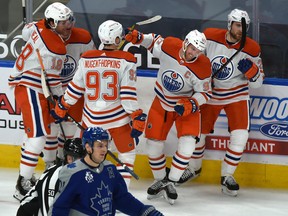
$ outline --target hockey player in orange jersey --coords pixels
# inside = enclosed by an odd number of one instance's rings
[[[260,47],[255,41],[246,36],[246,42],[244,47],[232,60],[223,70],[218,71],[222,64],[224,64],[239,48],[242,36],[242,31],[241,18],[244,17],[246,21],[247,31],[250,23],[250,19],[247,12],[239,9],[233,9],[228,16],[228,31],[224,29],[207,28],[204,32],[207,38],[207,45],[206,52],[212,64],[213,80],[213,95],[210,101],[201,107],[202,121],[201,139],[196,145],[196,149],[192,157],[189,167],[181,178],[181,183],[196,177],[200,174],[205,147],[205,139],[208,134],[213,131],[215,123],[221,110],[224,109],[228,119],[228,124],[230,135],[230,143],[227,148],[221,169],[221,178],[220,180],[223,193],[233,196],[237,195],[239,189],[239,185],[233,177],[235,171],[239,163],[248,139],[250,125],[249,108],[249,87],[253,88],[257,88],[262,85],[264,77],[262,62],[260,55]]]
[[[70,35],[74,20],[71,10],[61,3],[49,5],[46,9],[44,14],[48,18],[35,23],[28,24],[32,29],[32,33],[28,34],[24,28],[23,37],[27,42],[15,63],[14,67],[15,73],[9,77],[9,85],[15,89],[15,96],[16,102],[21,109],[25,130],[27,137],[25,144],[22,149],[21,156],[19,177],[17,181],[16,190],[14,197],[20,200],[25,193],[30,190],[33,183],[33,172],[38,162],[38,158],[44,147],[46,139],[46,136],[50,134],[50,124],[54,121],[49,112],[50,105],[44,96],[41,84],[41,67],[37,56],[36,49],[38,49],[42,57],[44,66],[46,70],[49,84],[53,95],[60,97],[63,93],[60,73],[62,68],[66,53],[66,49],[64,41]],[[51,14],[54,16],[48,17],[47,14]]]
[[[149,111],[145,131],[145,135],[147,139],[147,144],[146,148],[149,159],[149,163],[156,181],[147,190],[149,200],[163,195],[168,200],[170,204],[174,203],[178,195],[175,188],[174,183],[178,181],[187,166],[195,147],[197,137],[199,137],[201,128],[199,107],[208,101],[211,96],[211,65],[209,59],[204,55],[202,55],[206,45],[206,39],[203,33],[196,30],[189,32],[183,41],[177,38],[171,37],[163,38],[159,35],[155,34],[143,34],[136,30],[128,32],[125,38],[134,44],[140,44],[149,50],[155,57],[159,58],[160,64],[156,82],[154,87],[156,95]],[[171,128],[175,122],[177,132],[178,142],[177,149],[173,157],[170,173],[166,175],[166,157],[164,153],[164,143]]]
[[[108,130],[114,142],[119,154],[118,155],[119,159],[131,169],[133,169],[136,154],[134,138],[138,139],[144,130],[145,124],[146,116],[140,108],[137,100],[136,85],[136,59],[130,52],[117,50],[124,36],[123,29],[121,24],[112,20],[107,20],[99,26],[98,33],[99,39],[104,45],[103,50],[93,50],[85,52],[80,59],[78,68],[63,97],[60,97],[55,108],[55,118],[60,120],[65,117],[66,113],[71,105],[75,104],[80,97],[84,94],[85,99],[82,120],[85,127],[102,127]],[[120,164],[116,167],[120,172],[129,187],[131,176]],[[132,119],[132,129],[129,123]]]

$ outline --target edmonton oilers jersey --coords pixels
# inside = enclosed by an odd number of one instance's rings
[[[226,40],[226,36],[227,30],[223,29],[208,28],[203,32],[206,36],[207,40],[206,53],[211,62],[212,68],[213,83],[212,98],[208,102],[208,104],[228,104],[232,102],[243,100],[249,100],[249,87],[256,88],[262,85],[264,75],[263,70],[262,61],[260,57],[260,48],[258,44],[251,39],[247,37],[244,49],[237,54],[230,63],[228,63],[219,73],[218,71],[222,65],[226,63],[231,56],[236,52],[240,45],[240,42],[232,45],[229,45]],[[245,76],[238,69],[238,63],[241,59],[245,59],[248,58],[255,63],[258,67],[260,75],[258,79],[254,82],[249,82]]]
[[[209,60],[205,55],[201,55],[193,61],[189,62],[184,61],[180,56],[179,52],[182,48],[183,41],[177,38],[172,37],[168,37],[164,39],[159,35],[151,34],[145,34],[143,42],[141,44],[149,49],[155,57],[159,58],[160,64],[156,82],[154,89],[158,98],[159,98],[163,108],[168,111],[174,111],[174,107],[179,99],[184,98],[193,98],[197,101],[199,105],[205,104],[211,96],[211,65]]]
[[[77,68],[78,62],[80,58],[83,53],[89,50],[95,49],[95,46],[91,36],[89,32],[83,29],[74,27],[71,34],[70,38],[65,42],[66,46],[67,53],[64,62],[63,68],[60,75],[62,79],[63,91],[67,88],[68,84],[72,79],[74,75]]]

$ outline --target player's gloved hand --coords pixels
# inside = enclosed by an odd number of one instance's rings
[[[175,107],[174,105],[174,110],[181,116],[186,116],[190,114],[191,112],[193,113],[197,111],[198,109],[198,104],[196,100],[194,99],[182,98],[184,99],[180,99],[177,103]]]
[[[130,134],[132,138],[137,138],[143,133],[145,126],[147,114],[146,116],[145,112],[144,114],[142,109],[139,109],[131,113],[132,123],[132,130]]]
[[[163,214],[157,210],[156,210],[154,206],[150,205],[144,205],[142,212],[141,211],[140,215],[145,216],[164,216],[164,214]]]
[[[55,123],[59,123],[62,122],[62,121],[67,119],[66,113],[67,115],[68,110],[70,107],[70,105],[65,102],[63,96],[60,96],[57,101],[54,109],[51,110],[50,113],[55,120],[56,120]]]
[[[134,44],[140,44],[143,40],[144,36],[142,35],[144,34],[136,30],[135,29],[131,31],[129,28],[125,30],[125,40],[129,42],[132,42]]]
[[[248,80],[252,81],[253,83],[258,78],[260,74],[259,74],[257,65],[251,61],[252,60],[245,58],[247,59],[241,59],[238,64],[238,70],[242,72]]]

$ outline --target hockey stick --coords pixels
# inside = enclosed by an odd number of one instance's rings
[[[160,20],[161,18],[162,20],[162,16],[161,15],[157,15],[155,16],[150,18],[146,20],[140,21],[131,26],[130,30],[129,30],[130,32],[134,30],[135,28],[139,26],[148,24],[156,22]],[[120,50],[123,46],[125,42],[125,40],[122,40],[119,46],[119,48]]]
[[[39,49],[36,49],[37,56],[41,66],[41,72],[42,70],[41,78],[41,82],[43,90],[43,93],[46,99],[50,101],[53,105],[55,105],[55,101],[54,101],[52,93],[48,82],[47,75]],[[137,180],[139,179],[139,176],[134,173],[130,168],[119,159],[109,150],[106,152],[118,163]],[[68,119],[72,121],[79,129],[84,130],[86,129],[69,114],[67,112],[67,115]],[[61,133],[62,132],[65,139],[66,139],[65,136],[63,128],[60,122]]]
[[[162,17],[161,15],[157,15],[155,16],[150,18],[146,20],[135,23],[131,28],[133,30],[135,28],[137,27],[135,26],[139,26],[148,24],[153,23],[160,20]]]
[[[240,45],[237,51],[222,65],[219,70],[218,70],[213,74],[212,78],[216,77],[216,75],[224,69],[233,59],[240,51],[244,48],[246,40],[246,33],[247,35],[246,28],[246,21],[244,17],[241,18],[242,31],[242,35]]]
[[[41,68],[41,82],[43,93],[46,99],[50,102],[55,106],[55,103],[50,86],[48,82],[47,72],[46,71],[43,62],[42,57],[41,57],[39,49],[37,47],[36,51],[37,55]],[[64,129],[61,123],[59,123],[60,129],[62,133],[65,142],[67,140],[66,137],[64,130]]]

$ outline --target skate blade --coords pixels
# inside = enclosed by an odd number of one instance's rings
[[[163,190],[161,191],[157,194],[156,195],[152,195],[148,194],[147,197],[148,200],[156,199],[164,196],[164,191]]]
[[[164,195],[165,200],[171,205],[174,205],[176,199],[172,199],[168,197],[166,193]]]
[[[229,196],[236,197],[238,194],[238,190],[230,190],[227,188],[228,187],[222,186],[222,193]]]
[[[23,198],[24,196],[20,194],[20,193],[17,189],[13,195],[13,197],[19,201],[20,202]]]

